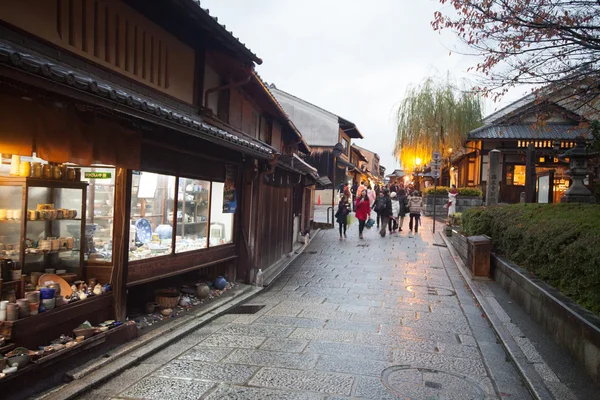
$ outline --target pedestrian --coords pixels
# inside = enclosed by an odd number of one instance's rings
[[[360,185],[358,186],[356,195],[359,199],[361,197],[363,189],[364,190],[366,190],[366,185],[365,181],[362,181]]]
[[[351,191],[352,194],[356,199],[358,187],[358,183],[355,181],[352,186]]]
[[[356,210],[355,215],[359,222],[359,238],[364,240],[363,233],[367,219],[370,217],[371,209],[370,204],[366,190],[363,190],[360,197],[355,202]]]
[[[371,207],[375,212],[377,216],[376,217],[376,225],[378,230],[380,227],[381,219],[381,215],[379,211],[383,206],[382,203],[384,200],[384,194],[382,189],[377,196]]]
[[[389,194],[392,207],[392,213],[389,220],[388,228],[390,235],[394,234],[395,235],[397,234],[398,224],[398,220],[400,212],[400,205],[397,196],[397,192],[393,192]]]
[[[388,227],[389,219],[392,214],[392,206],[391,201],[389,195],[389,190],[385,189],[383,191],[383,197],[380,203],[379,207],[379,212],[381,216],[381,228],[379,232],[381,237],[385,237],[387,228]]]
[[[415,190],[408,200],[409,212],[410,215],[409,228],[412,233],[413,227],[416,234],[419,228],[420,220],[421,213],[423,209],[423,201],[420,195],[419,191]]]
[[[348,216],[351,210],[351,206],[347,195],[343,194],[338,205],[338,208],[335,215],[337,221],[339,225],[339,235],[340,235],[339,239],[347,238],[346,232],[347,230],[347,224]]]
[[[375,192],[371,189],[367,189],[367,193],[370,203],[370,204],[374,204],[375,200],[376,200],[376,196]]]
[[[403,224],[405,216],[408,212],[408,198],[404,189],[400,188],[398,194],[399,211],[398,228],[401,233],[403,225]]]
[[[448,202],[446,206],[448,209],[448,217],[449,217],[456,213],[456,202],[458,194],[458,189],[457,191],[456,185],[452,185],[451,189],[448,194]]]

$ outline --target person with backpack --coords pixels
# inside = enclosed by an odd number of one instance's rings
[[[356,201],[355,205],[356,209],[355,215],[359,222],[359,238],[364,240],[363,233],[366,222],[370,216],[371,210],[369,198],[366,190],[363,190],[360,197]]]
[[[406,215],[409,211],[408,206],[408,198],[406,194],[406,191],[402,188],[400,188],[398,194],[399,211],[398,228],[401,233],[402,230],[404,219]]]
[[[371,207],[375,212],[377,216],[376,219],[376,225],[378,230],[380,227],[381,219],[381,215],[379,211],[380,210],[382,206],[381,204],[384,200],[384,194],[382,189],[377,196]]]
[[[409,227],[410,231],[412,232],[414,226],[415,233],[418,233],[418,230],[420,222],[420,216],[423,209],[423,200],[420,195],[419,191],[415,190],[411,196],[409,197],[408,204],[410,212],[409,211],[410,216]],[[413,219],[415,223],[413,224]]]
[[[339,225],[339,236],[340,234],[339,240],[343,240],[343,237],[347,238],[346,232],[347,230],[347,218],[350,213],[351,209],[350,203],[346,194],[343,194],[339,203],[338,208],[335,215],[337,221]]]
[[[379,231],[380,237],[385,237],[387,228],[389,223],[389,220],[392,214],[392,205],[391,200],[389,196],[389,190],[384,188],[383,192],[383,196],[380,201],[379,206],[379,211],[381,218],[381,228]]]

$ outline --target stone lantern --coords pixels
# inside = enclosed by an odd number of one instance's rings
[[[570,176],[572,180],[570,187],[561,198],[561,203],[595,203],[595,198],[588,188],[584,185],[583,181],[592,171],[588,167],[588,160],[598,153],[586,152],[586,142],[584,137],[578,136],[576,139],[576,145],[559,156],[561,159],[570,158],[570,167],[566,174]]]

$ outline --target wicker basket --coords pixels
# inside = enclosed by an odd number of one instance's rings
[[[164,309],[169,308],[175,308],[179,301],[180,295],[178,291],[174,289],[168,289],[164,290],[160,290],[155,293],[155,297],[156,303],[160,304],[160,307]]]

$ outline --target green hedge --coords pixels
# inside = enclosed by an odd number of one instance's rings
[[[572,204],[517,204],[513,205],[497,206],[485,208],[471,208],[462,214],[463,231],[468,235],[486,234],[491,237],[494,250],[510,259],[571,298],[590,311],[600,315],[600,205]]]
[[[482,197],[482,191],[476,188],[471,188],[468,187],[464,188],[457,188],[459,196],[467,196]],[[443,186],[437,186],[435,192],[436,195],[442,195],[447,196],[449,192],[450,188]],[[434,193],[434,187],[429,187],[422,190],[423,195],[430,195]]]

